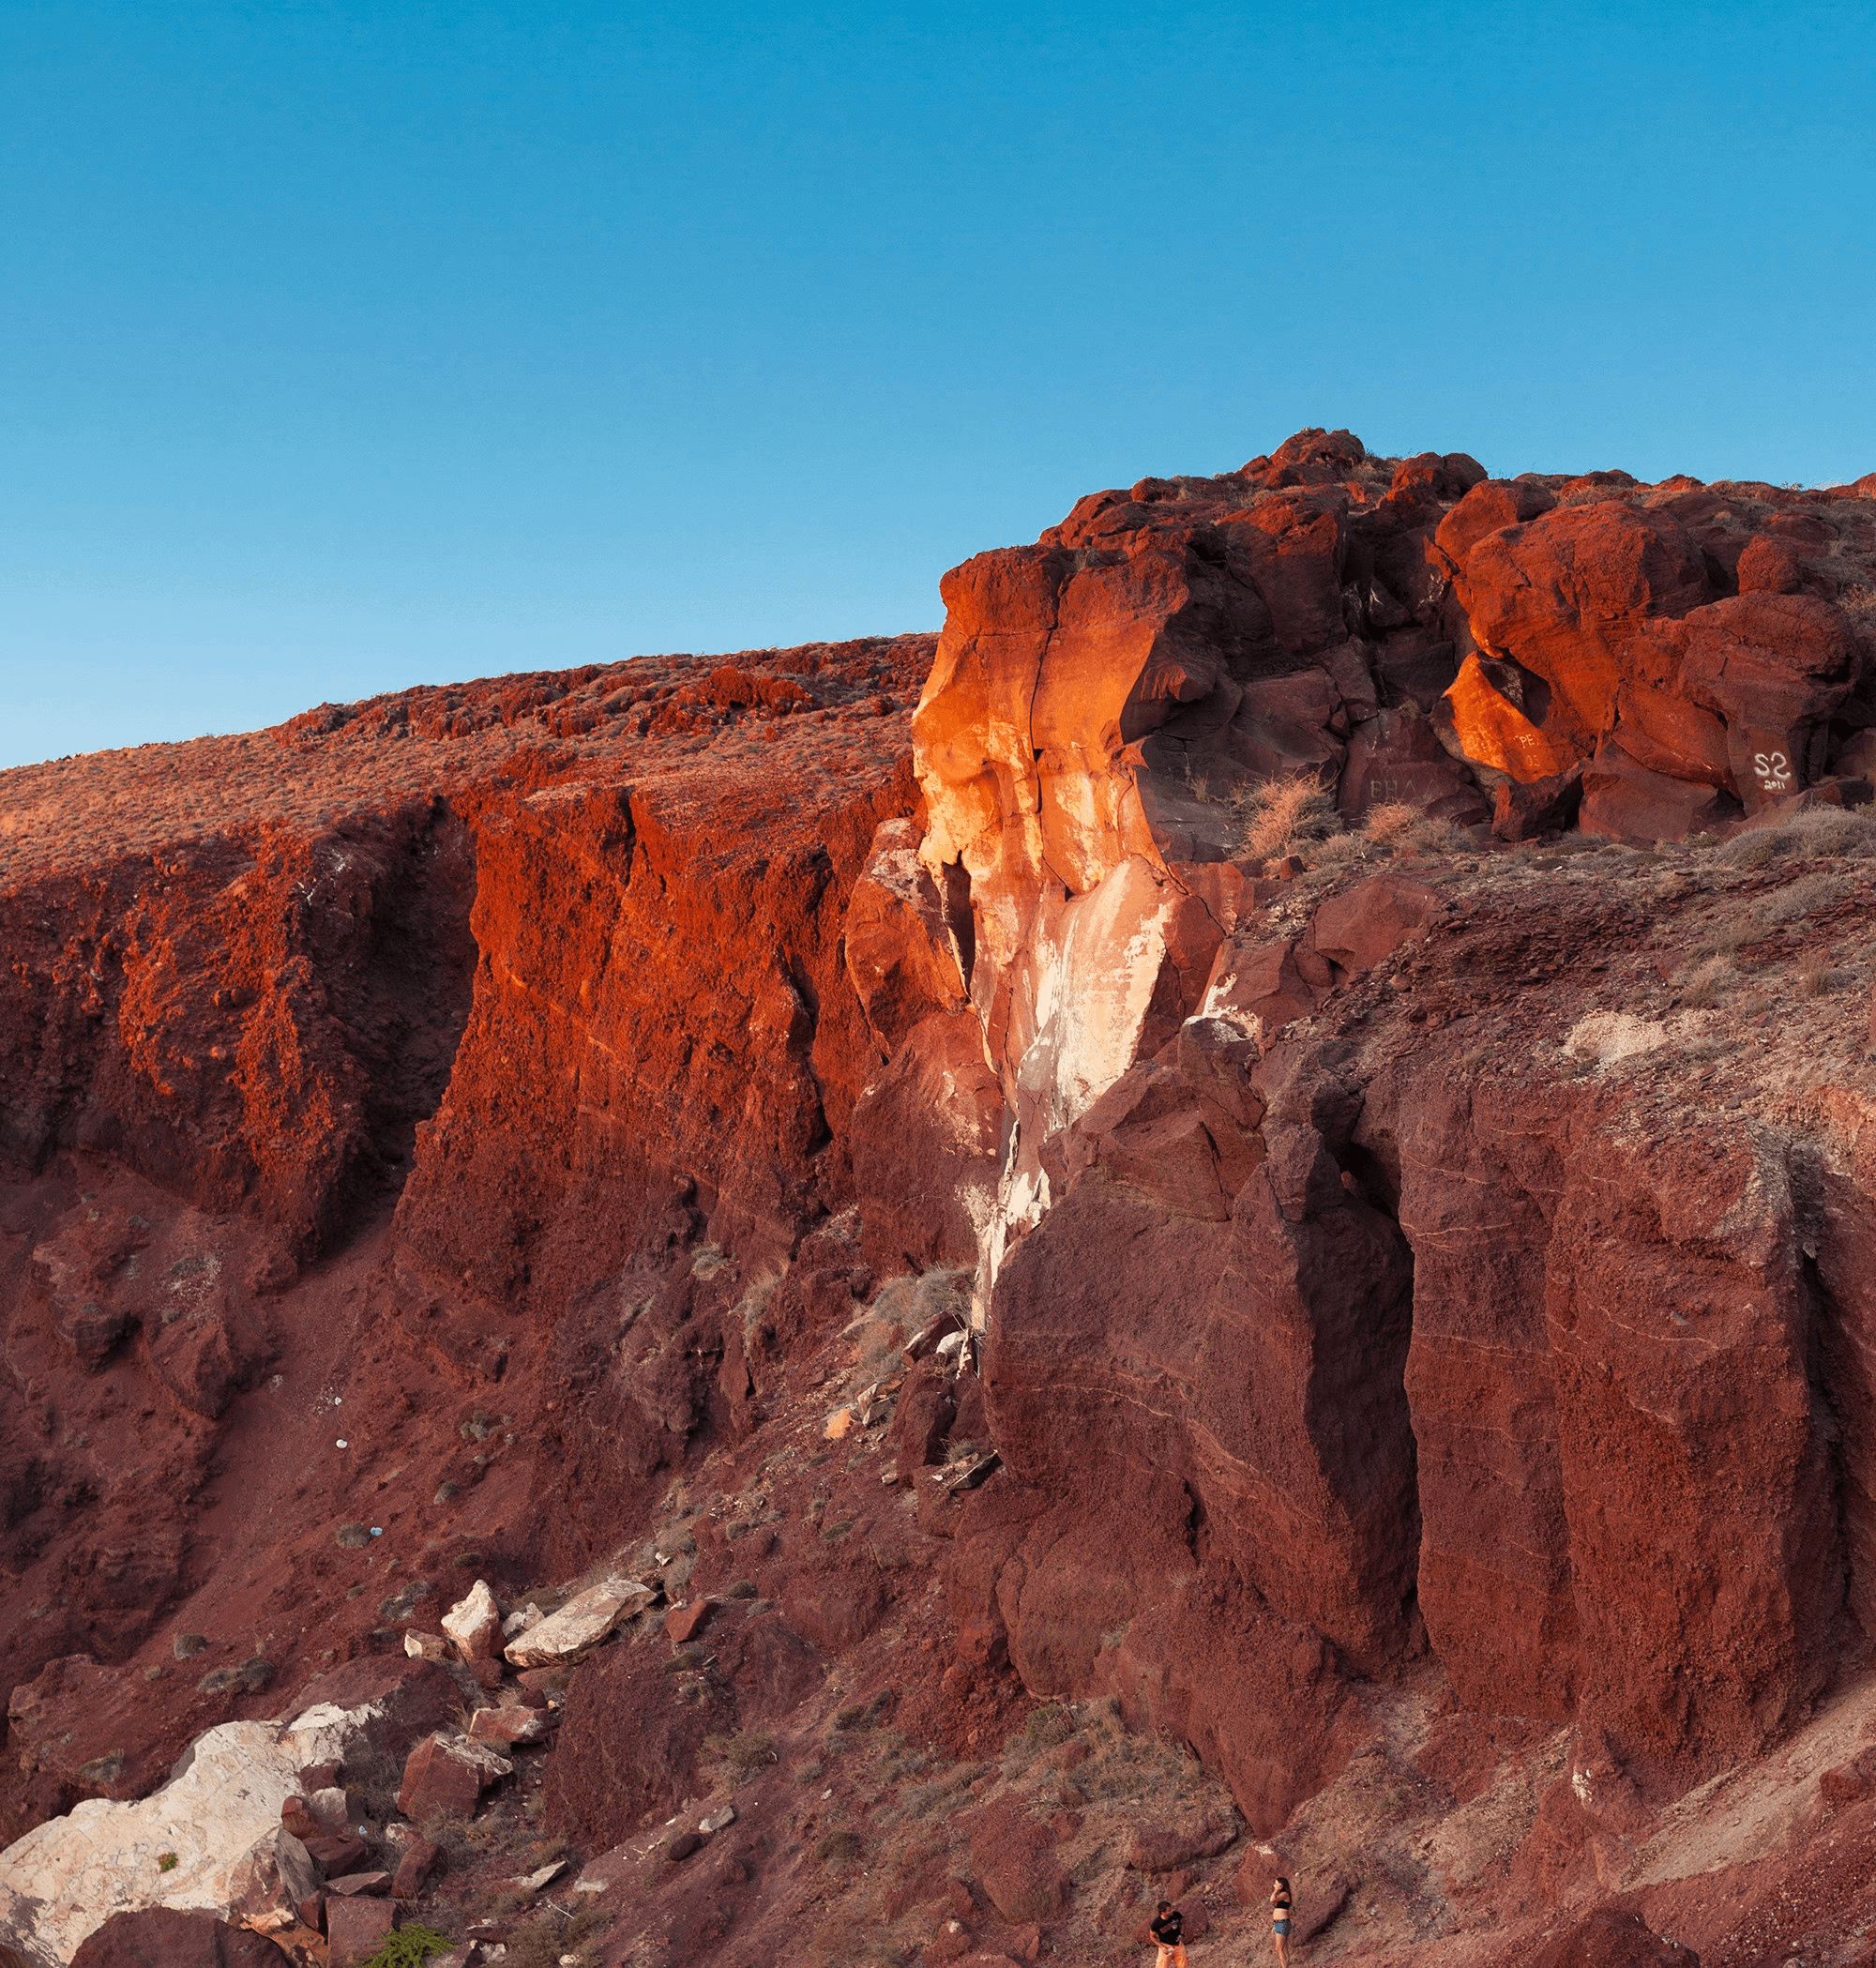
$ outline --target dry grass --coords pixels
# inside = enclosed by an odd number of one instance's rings
[[[1685,976],[1679,997],[1680,1006],[1688,1008],[1710,1008],[1723,1001],[1737,975],[1729,958],[1717,954],[1697,962]]]
[[[1867,816],[1868,810],[1851,810],[1821,806],[1769,825],[1750,828],[1738,834],[1717,851],[1717,857],[1745,869],[1762,868],[1785,858],[1876,857],[1876,820]]]
[[[1315,778],[1300,776],[1269,780],[1248,789],[1237,802],[1243,820],[1242,845],[1252,857],[1268,859],[1324,840],[1337,831],[1339,825],[1330,795]]]

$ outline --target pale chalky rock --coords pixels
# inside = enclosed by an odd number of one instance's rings
[[[472,1662],[491,1657],[501,1622],[498,1605],[486,1581],[477,1580],[468,1595],[448,1610],[440,1622],[444,1634],[454,1643],[461,1659]]]
[[[505,1641],[513,1640],[540,1623],[545,1616],[537,1604],[530,1602],[525,1606],[511,1612],[503,1622],[501,1630]]]
[[[525,1668],[578,1659],[604,1641],[621,1620],[637,1613],[658,1597],[658,1589],[642,1582],[614,1578],[582,1593],[506,1647],[506,1658],[514,1666]]]
[[[442,1636],[428,1633],[413,1628],[404,1632],[403,1641],[405,1655],[413,1658],[446,1660],[451,1651],[448,1641]]]
[[[85,1799],[65,1816],[45,1822],[0,1854],[0,1952],[39,1968],[64,1968],[87,1936],[115,1914],[162,1906],[236,1919],[249,1894],[271,1905],[295,1884],[306,1848],[280,1824],[281,1805],[299,1791],[299,1772],[310,1764],[340,1763],[358,1753],[365,1732],[380,1711],[371,1703],[350,1710],[321,1703],[290,1723],[256,1720],[223,1723],[199,1737],[167,1784],[137,1802]]]

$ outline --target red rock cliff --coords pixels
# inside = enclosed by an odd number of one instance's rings
[[[1590,1945],[1666,1960],[1637,1909],[1743,1968],[1750,1922],[1705,1910],[1689,1882],[1770,1861],[1747,1822],[1809,1848],[1814,1764],[1853,1727],[1876,1609],[1876,1180],[1870,1061],[1875,483],[1819,493],[1593,476],[1495,481],[1462,455],[1375,460],[1347,432],[1308,431],[1238,473],[1095,494],[1034,546],[981,554],[946,578],[943,635],[520,677],[314,711],[276,732],[0,775],[0,1301],[14,1398],[0,1419],[10,1830],[94,1796],[144,1795],[190,1736],[352,1657],[395,1652],[481,1575],[507,1607],[592,1567],[658,1567],[688,1607],[581,1667],[526,1804],[588,1856],[629,1843],[704,1791],[728,1744],[825,1775],[826,1824],[800,1802],[689,1885],[633,1886],[611,1960],[656,1931],[700,1960],[738,1922],[780,1959],[827,1959],[841,1920],[926,1952],[1096,1946],[1129,1926],[1142,1874],[1192,1879],[1236,1837],[1230,1814],[1111,1826],[1069,1752],[1123,1723],[1193,1748],[1255,1831],[1313,1856],[1324,1899],[1410,1947],[1427,1925],[1549,1945],[1555,1909],[1603,1906]],[[1040,1720],[939,1858],[838,1742],[891,1709],[900,1740],[980,1756],[1035,1703]],[[1774,1781],[1786,1788],[1694,1836],[1690,1784]],[[1836,1845],[1867,1852],[1876,1802],[1833,1764]],[[889,1874],[829,1882],[849,1812]],[[1086,1739],[1023,1771],[1063,1715]],[[930,1349],[963,1304],[967,1343]]]

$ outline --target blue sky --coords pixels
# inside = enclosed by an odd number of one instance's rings
[[[1036,536],[1085,491],[1152,473],[1228,469],[1306,424],[1349,425],[1378,451],[1467,448],[1496,472],[1596,467],[1831,483],[1875,468],[1876,10],[1867,6],[1295,6],[602,7],[10,0],[0,20],[0,763],[270,722],[313,702],[492,672],[938,626],[937,576],[975,550]]]

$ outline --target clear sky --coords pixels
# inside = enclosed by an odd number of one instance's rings
[[[1876,6],[1855,5],[1210,5],[640,6],[10,0],[0,13],[0,763],[270,722],[311,703],[507,670],[937,627],[939,573],[978,548],[1033,537],[1085,491],[1155,473],[1229,469],[1306,424],[1348,425],[1377,451],[1466,448],[1497,473],[1596,467],[1833,483],[1876,468]]]

